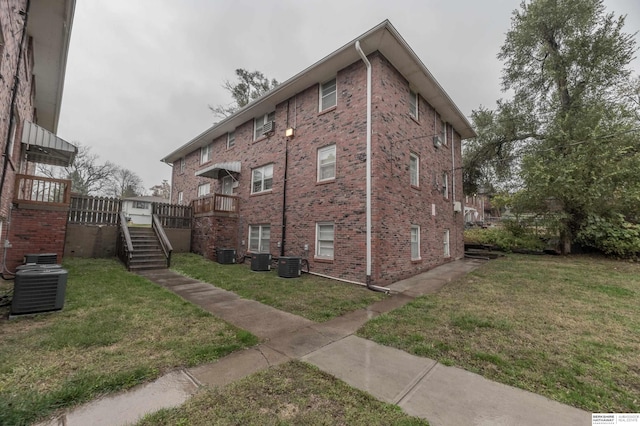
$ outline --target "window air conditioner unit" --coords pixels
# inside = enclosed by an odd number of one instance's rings
[[[57,264],[57,253],[39,253],[37,254],[26,254],[24,257],[24,264]]]
[[[14,286],[14,292],[9,316],[16,315],[40,313],[61,310],[64,304],[68,271],[60,268],[54,268],[48,269],[42,268],[40,269],[27,269],[16,272]]]
[[[462,207],[461,202],[457,201],[455,201],[454,204],[454,212],[460,212],[462,211]]]
[[[442,140],[442,136],[440,135],[435,135],[433,138],[433,143],[436,148],[438,148],[441,146],[442,146],[443,141]]]
[[[217,251],[217,262],[221,264],[236,264],[236,250],[229,248],[218,248]]]
[[[301,257],[280,257],[278,263],[278,273],[279,277],[288,278],[295,278],[301,275]]]
[[[275,131],[275,121],[268,121],[264,124],[263,128],[263,132],[261,133],[265,134],[270,133]]]
[[[271,254],[267,253],[253,253],[251,259],[251,271],[271,271]]]

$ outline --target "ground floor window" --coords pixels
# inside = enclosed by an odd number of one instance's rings
[[[249,251],[256,253],[270,253],[270,225],[249,225]]]
[[[420,226],[416,225],[411,225],[411,235],[410,239],[411,249],[411,260],[418,260],[421,258],[420,253]]]
[[[315,258],[334,260],[334,222],[322,222],[316,224],[316,247]]]
[[[444,256],[446,257],[450,257],[450,244],[449,240],[450,236],[450,232],[447,228],[444,232],[444,236],[443,240],[444,246]]]

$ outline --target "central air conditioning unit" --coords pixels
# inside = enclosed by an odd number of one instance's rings
[[[461,202],[455,200],[453,208],[454,212],[460,212],[462,211],[462,207]]]
[[[437,135],[433,136],[433,143],[436,148],[439,148],[443,143],[442,136],[440,135]]]
[[[271,120],[273,121],[268,121],[264,124],[262,134],[264,135],[275,131],[275,121]]]
[[[15,276],[13,297],[10,312],[10,317],[14,315],[32,314],[62,310],[64,303],[68,271],[59,268],[49,268],[27,269],[18,271]]]
[[[229,248],[221,248],[217,250],[217,262],[220,264],[236,264],[236,250]]]
[[[278,273],[279,277],[288,278],[293,278],[301,276],[301,257],[280,257],[278,263]]]
[[[271,271],[271,253],[253,253],[251,259],[251,271]]]
[[[26,254],[24,257],[24,262],[22,263],[29,264],[57,264],[57,253],[41,253],[39,254]]]

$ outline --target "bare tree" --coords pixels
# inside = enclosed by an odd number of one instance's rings
[[[153,196],[169,199],[170,197],[170,193],[171,187],[167,180],[163,180],[161,184],[155,185],[149,189],[151,191]]]
[[[262,72],[258,71],[250,72],[244,69],[236,69],[237,83],[233,83],[226,79],[222,87],[229,91],[234,101],[230,104],[213,106],[209,105],[209,109],[217,116],[224,118],[231,115],[241,108],[274,88],[279,84],[277,80],[273,79],[269,80]]]
[[[112,183],[109,191],[109,195],[115,197],[120,198],[135,197],[133,196],[143,195],[142,179],[134,172],[128,169],[122,167],[118,167],[112,177]]]

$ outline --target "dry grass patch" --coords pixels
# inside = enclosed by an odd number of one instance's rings
[[[227,425],[407,425],[428,425],[427,421],[408,416],[397,406],[380,402],[368,394],[350,387],[343,382],[305,363],[293,361],[282,365],[257,373],[224,388],[208,389],[193,397],[182,406],[174,409],[166,409],[146,417],[137,425],[188,425],[192,426]]]
[[[460,280],[449,285],[435,295],[420,298],[406,306],[369,322],[358,335],[419,355],[436,359],[445,364],[458,366],[481,374],[490,379],[520,387],[593,412],[640,412],[640,265],[594,257],[512,256],[489,263]]]

